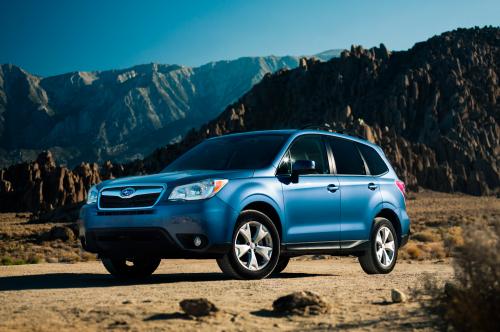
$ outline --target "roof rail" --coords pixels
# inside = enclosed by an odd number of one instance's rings
[[[337,131],[329,125],[327,124],[320,125],[314,124],[308,124],[300,128],[300,130],[310,129],[314,130],[318,130],[333,131]]]
[[[310,124],[306,125],[300,128],[300,130],[310,129],[313,130],[323,130],[325,131],[348,135],[366,140],[366,138],[361,136],[354,132],[349,131],[343,128],[338,128],[332,127],[328,124],[322,124],[324,125]]]

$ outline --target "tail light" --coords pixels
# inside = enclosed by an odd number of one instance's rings
[[[404,182],[399,180],[396,180],[395,183],[396,185],[403,195],[404,198],[406,198],[406,187]]]

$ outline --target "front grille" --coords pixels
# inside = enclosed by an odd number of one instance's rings
[[[140,208],[152,207],[156,202],[160,196],[164,188],[160,186],[127,186],[125,187],[120,187],[106,188],[102,190],[99,196],[99,209],[117,209]],[[125,189],[133,189],[134,193],[129,196],[123,196],[122,191]]]

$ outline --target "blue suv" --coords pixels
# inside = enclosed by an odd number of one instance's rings
[[[396,264],[398,249],[408,241],[410,224],[405,205],[405,185],[398,178],[380,147],[358,138],[330,132],[314,130],[277,130],[234,134],[208,139],[193,148],[174,161],[159,174],[107,180],[89,190],[87,203],[80,211],[80,230],[82,246],[87,250],[98,254],[107,270],[119,278],[138,278],[152,275],[162,258],[214,258],[223,272],[233,278],[258,279],[284,270],[293,256],[317,254],[357,256],[363,270],[368,274],[389,273]]]

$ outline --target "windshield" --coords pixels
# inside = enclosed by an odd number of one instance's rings
[[[248,169],[257,169],[266,167],[270,165],[276,155],[282,147],[288,135],[278,134],[262,134],[260,135],[243,135],[223,137],[207,140],[196,146],[177,159],[164,169],[163,172],[169,172],[191,170],[225,170]]]

